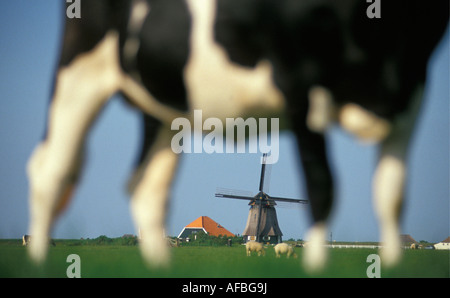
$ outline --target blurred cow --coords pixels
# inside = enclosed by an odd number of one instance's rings
[[[335,121],[362,140],[378,143],[380,147],[379,159],[374,179],[374,197],[381,230],[381,241],[387,244],[382,254],[383,264],[394,263],[399,258],[398,222],[406,173],[405,159],[415,120],[420,109],[428,59],[447,26],[449,1],[383,1],[377,18],[368,18],[368,2],[358,0],[97,0],[82,2],[79,18],[67,19],[63,43],[50,106],[45,137],[35,150],[28,165],[31,188],[31,257],[37,261],[44,261],[48,244],[47,239],[55,219],[64,209],[76,186],[82,169],[86,136],[99,113],[114,93],[120,93],[132,105],[142,111],[144,138],[142,152],[129,186],[133,216],[142,236],[140,248],[146,261],[157,266],[167,264],[169,256],[163,233],[170,187],[176,170],[178,157],[171,149],[171,122],[178,117],[192,118],[193,110],[201,109],[205,118],[280,117],[295,134],[311,206],[312,226],[308,238],[310,244],[305,250],[305,261],[314,268],[320,268],[325,262],[324,244],[328,216],[332,207],[334,188],[324,135],[328,126]]]

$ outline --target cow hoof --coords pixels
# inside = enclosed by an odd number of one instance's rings
[[[47,255],[48,245],[46,241],[40,241],[36,236],[30,243],[28,247],[28,254],[31,260],[37,265],[39,265],[45,262]]]
[[[400,261],[402,256],[402,252],[401,250],[400,243],[395,242],[397,243],[388,244],[384,246],[380,249],[380,256],[382,264],[384,267],[388,268],[396,266]]]
[[[171,258],[169,247],[164,239],[151,241],[140,241],[140,248],[142,256],[146,263],[148,267],[153,268],[165,268],[169,266]]]
[[[313,227],[310,231],[307,239],[309,240],[305,248],[303,259],[303,263],[307,272],[311,273],[316,273],[323,270],[327,261],[327,257],[328,257],[325,245],[325,239],[326,229],[325,225],[321,224]]]

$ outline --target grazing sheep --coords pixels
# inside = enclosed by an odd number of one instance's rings
[[[286,254],[288,259],[291,255],[295,258],[297,258],[297,254],[295,252],[292,246],[286,243],[278,243],[274,248],[277,259],[278,257],[279,259],[281,254]]]
[[[251,252],[254,251],[258,253],[258,256],[265,255],[265,251],[262,243],[257,242],[253,241],[250,241],[246,243],[246,250],[247,256],[251,256]]]
[[[31,236],[27,235],[23,235],[22,240],[23,240],[22,244],[23,246],[27,246],[30,242],[31,238]]]

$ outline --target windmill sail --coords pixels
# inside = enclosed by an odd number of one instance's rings
[[[252,192],[248,191],[237,190],[224,188],[217,188],[215,196],[217,197],[228,198],[236,199],[251,200],[254,198]]]
[[[264,184],[265,169],[266,165],[266,158],[267,154],[264,154],[263,157],[261,171],[260,183],[259,187],[259,191],[262,192],[263,192]]]
[[[308,200],[299,199],[285,198],[279,197],[275,197],[269,196],[269,199],[276,201],[280,201],[285,202],[292,203],[307,204],[308,202]]]
[[[269,190],[270,186],[270,182],[271,164],[266,164],[267,154],[263,154],[262,161],[261,171],[260,182],[259,191],[267,193]]]

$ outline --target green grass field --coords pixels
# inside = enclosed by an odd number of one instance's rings
[[[36,267],[27,258],[26,248],[21,246],[20,240],[0,240],[0,277],[66,277],[66,270],[71,263],[66,262],[67,256],[71,254],[76,254],[80,256],[81,263],[80,270],[82,278],[99,277],[105,278],[112,277],[152,277],[175,278],[281,278],[320,277],[367,278],[366,271],[370,263],[366,262],[367,256],[379,253],[376,249],[349,248],[345,249],[330,249],[330,253],[328,266],[322,273],[315,275],[308,274],[301,266],[302,248],[295,248],[299,258],[295,259],[276,258],[272,247],[267,248],[265,257],[246,257],[244,246],[238,245],[231,247],[177,247],[171,248],[173,259],[171,265],[165,270],[148,269],[143,263],[137,246],[103,245],[71,245],[62,241],[50,249],[48,260],[43,266]],[[381,277],[428,277],[449,278],[450,251],[424,250],[405,250],[402,261],[396,268],[388,269],[381,267]]]

